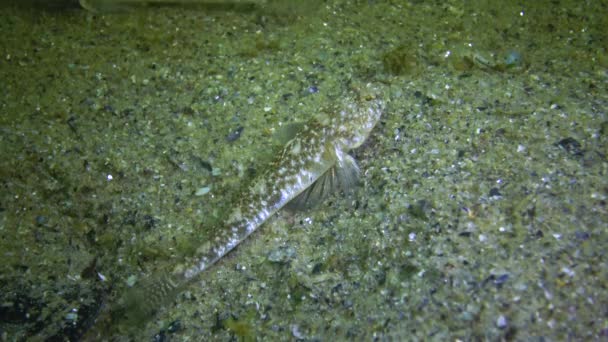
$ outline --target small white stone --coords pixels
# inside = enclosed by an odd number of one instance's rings
[[[131,287],[134,286],[137,281],[137,277],[136,275],[132,275],[128,277],[126,281],[127,285],[127,286]]]
[[[197,190],[195,193],[195,196],[202,196],[210,192],[211,188],[210,186],[206,186],[198,189]]]
[[[496,326],[500,329],[502,329],[506,328],[508,323],[506,317],[502,315],[501,315],[497,318],[496,322]]]
[[[570,277],[573,277],[577,274],[573,270],[567,267],[562,267],[561,272],[565,274]]]
[[[295,324],[292,324],[291,327],[291,331],[293,336],[298,339],[304,339],[304,335],[299,331],[299,326]]]

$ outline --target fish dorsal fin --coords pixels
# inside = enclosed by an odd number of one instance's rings
[[[336,164],[319,177],[315,182],[286,205],[286,208],[290,210],[304,210],[309,209],[320,203],[332,193],[341,192],[347,193],[352,190],[357,183],[359,179],[360,170],[354,158],[346,153],[340,153]]]

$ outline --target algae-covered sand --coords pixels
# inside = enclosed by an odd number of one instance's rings
[[[421,1],[329,1],[292,7],[289,2],[271,1],[244,6],[152,6],[108,12],[89,12],[75,6],[3,5],[0,14],[0,182],[0,332],[2,340],[77,339],[90,329],[97,315],[146,274],[186,267],[195,251],[219,226],[244,185],[262,173],[278,148],[273,138],[282,126],[330,112],[353,85],[371,82],[382,86],[391,102],[368,142],[353,152],[362,170],[361,182],[350,196],[334,195],[309,211],[280,213],[152,317],[134,328],[131,321],[115,319],[106,334],[136,340],[221,340],[434,339],[599,340],[608,337],[607,197],[608,193],[608,59],[606,2],[538,1],[523,5],[506,5],[498,1],[428,3]]]

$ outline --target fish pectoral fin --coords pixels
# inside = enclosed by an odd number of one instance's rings
[[[275,131],[272,137],[273,141],[274,142],[281,146],[285,145],[291,140],[300,132],[305,128],[306,122],[292,122],[294,123],[289,123],[282,126]]]
[[[334,166],[330,168],[311,185],[286,205],[286,208],[292,210],[304,210],[309,209],[320,203],[331,194],[338,192],[346,193],[352,190],[358,182],[360,171],[355,159],[346,153],[343,153]]]

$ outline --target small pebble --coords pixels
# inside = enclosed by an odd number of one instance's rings
[[[493,281],[495,285],[501,285],[505,283],[509,278],[509,274],[505,274],[507,273],[503,274],[502,274],[495,277]]]
[[[35,219],[36,223],[38,226],[42,226],[46,224],[48,220],[46,216],[41,215],[37,215]]]
[[[133,275],[132,275],[128,277],[126,282],[128,287],[133,287],[137,281],[137,276]]]
[[[522,64],[523,59],[520,53],[516,51],[509,51],[505,57],[505,64],[510,67],[518,66]]]
[[[195,196],[202,196],[210,192],[211,188],[212,187],[207,186],[199,188],[195,193]]]
[[[172,322],[171,322],[167,328],[167,332],[172,333],[179,332],[177,331],[181,330],[181,322],[179,319]]]
[[[299,326],[295,324],[291,325],[291,331],[293,336],[297,339],[304,339],[304,335],[299,331]]]
[[[571,137],[567,137],[555,143],[555,145],[576,156],[580,156],[584,154],[584,152],[580,143],[575,139]]]
[[[65,319],[69,321],[74,322],[78,320],[78,313],[74,312],[70,312],[66,314]]]
[[[489,193],[489,197],[500,197],[501,195],[501,194],[498,188],[494,188],[490,189]]]
[[[409,242],[413,242],[416,241],[416,235],[417,237],[416,233],[410,233],[409,232],[408,237]]]
[[[227,141],[230,142],[237,141],[235,140],[239,139],[244,129],[244,127],[240,126],[234,130],[230,132],[226,138]]]
[[[459,316],[460,319],[466,321],[471,321],[475,318],[474,317],[470,312],[466,311],[463,311]]]
[[[163,342],[167,340],[167,338],[164,330],[162,330],[156,334],[152,337],[152,341],[155,342]]]
[[[295,249],[292,247],[287,246],[289,247],[280,247],[269,252],[268,255],[268,260],[272,262],[279,263],[286,262],[294,257],[295,257],[296,253]]]
[[[501,315],[497,318],[496,322],[496,326],[500,329],[502,329],[506,328],[508,323],[506,317],[502,315]]]

